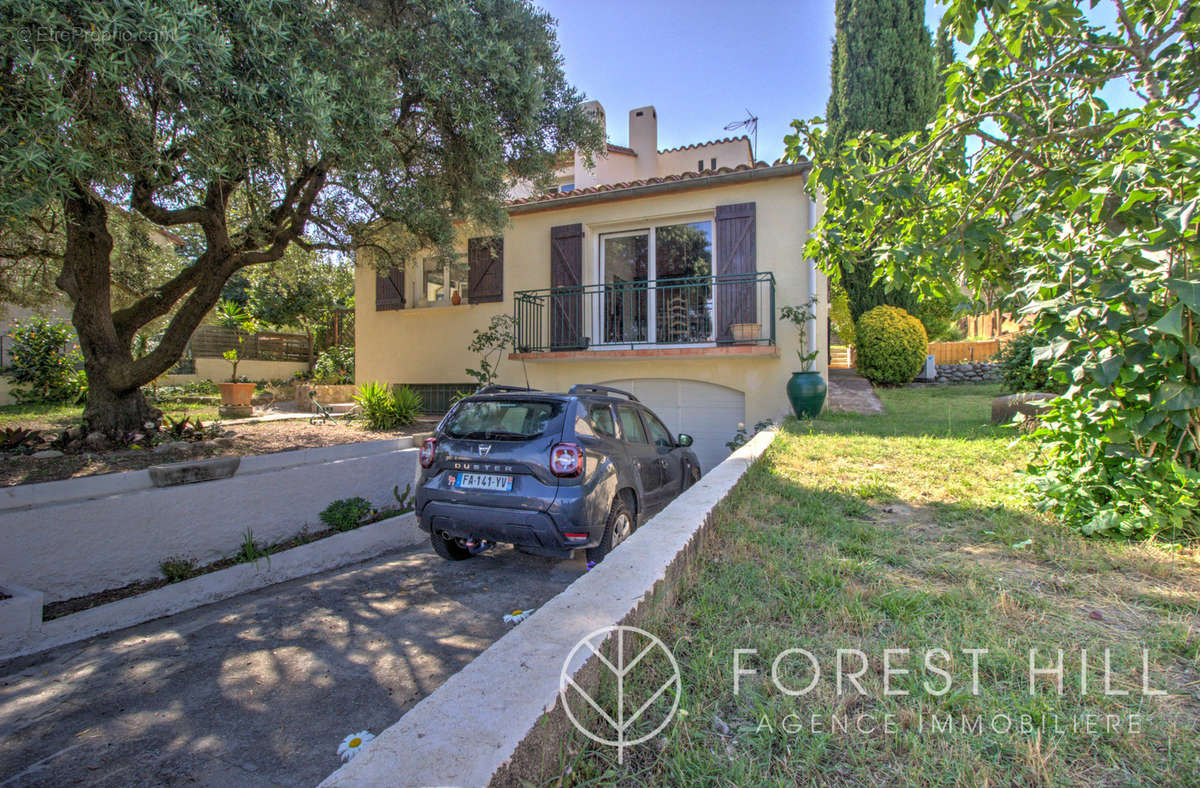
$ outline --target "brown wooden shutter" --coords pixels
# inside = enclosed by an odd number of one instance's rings
[[[468,260],[469,268],[467,297],[470,303],[503,302],[503,292],[504,243],[502,236],[473,238],[468,240]]]
[[[733,341],[730,326],[736,323],[757,323],[756,284],[750,276],[731,282],[721,282],[722,277],[756,273],[756,204],[751,202],[717,206],[715,210],[717,244],[715,264],[716,280],[716,298],[717,342]]]
[[[552,227],[550,234],[550,336],[551,347],[555,349],[581,349],[587,346],[583,331],[583,303],[582,282],[583,228],[582,223]]]
[[[376,284],[376,311],[381,311],[403,309],[405,305],[404,271],[402,267],[396,267],[385,271],[377,271]]]

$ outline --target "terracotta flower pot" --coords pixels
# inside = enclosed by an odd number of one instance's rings
[[[457,305],[461,304],[461,296],[458,291],[453,291],[451,298],[451,302],[453,305]]]
[[[237,383],[226,382],[217,384],[221,395],[222,405],[229,407],[250,407],[255,387],[255,383]]]
[[[733,341],[738,342],[746,342],[758,340],[761,332],[761,324],[757,323],[734,323],[730,325],[730,331]]]

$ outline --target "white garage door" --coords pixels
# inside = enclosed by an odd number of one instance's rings
[[[725,443],[732,439],[739,423],[745,422],[744,394],[731,388],[705,382],[669,379],[648,378],[644,379],[610,381],[604,384],[632,392],[642,402],[657,414],[674,434],[681,432],[690,434],[695,440],[693,448],[699,459],[704,472],[709,471],[729,455]]]

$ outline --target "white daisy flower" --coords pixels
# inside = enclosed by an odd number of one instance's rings
[[[342,762],[346,762],[356,755],[366,744],[375,738],[368,730],[362,731],[346,736],[339,746],[337,752],[340,757]]]
[[[505,623],[517,624],[529,617],[536,609],[528,609],[524,610],[518,609],[504,615],[503,619]]]

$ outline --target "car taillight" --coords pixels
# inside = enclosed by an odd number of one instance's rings
[[[551,449],[550,462],[550,470],[557,477],[574,477],[580,475],[583,469],[584,459],[584,453],[581,447],[572,443],[558,443]]]
[[[436,438],[430,437],[424,440],[419,456],[420,465],[424,468],[430,468],[433,463],[436,450],[437,442]]]

